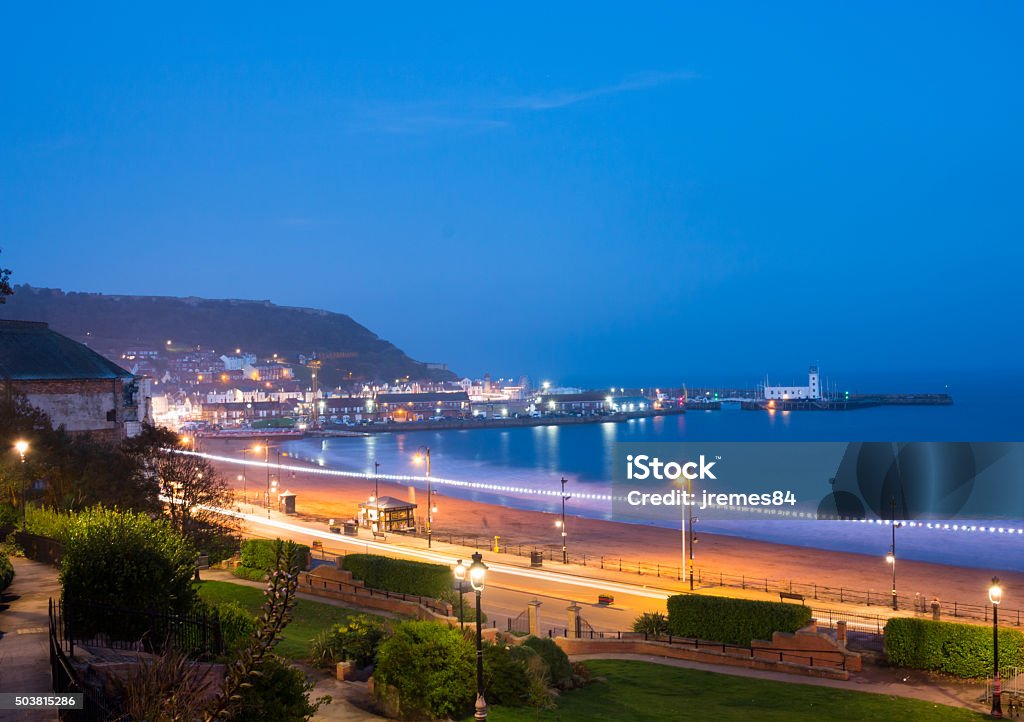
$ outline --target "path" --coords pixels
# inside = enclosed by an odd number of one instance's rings
[[[0,692],[24,692],[39,693],[52,691],[49,661],[48,632],[48,599],[59,597],[60,593],[57,571],[54,567],[19,557],[10,557],[15,570],[15,579],[0,601]],[[0,720],[17,720],[21,722],[47,722],[58,719],[55,712],[39,710],[17,712],[0,710]]]

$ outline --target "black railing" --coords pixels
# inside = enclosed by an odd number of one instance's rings
[[[751,645],[747,646],[671,635],[655,635],[642,632],[598,631],[584,628],[575,637],[579,639],[590,640],[641,640],[691,648],[696,651],[703,651],[743,658],[774,662],[795,664],[807,667],[846,670],[846,655],[840,650],[777,649],[772,647]],[[568,629],[563,627],[548,629],[548,637],[569,637]]]
[[[519,635],[524,635],[529,634],[529,616],[528,611],[524,611],[514,618],[509,617],[507,631]]]
[[[49,656],[51,671],[52,691],[56,693],[83,693],[83,704],[80,710],[60,710],[59,720],[74,720],[84,722],[103,722],[120,719],[107,706],[102,696],[88,686],[82,683],[71,661],[73,654],[73,643],[65,636],[65,628],[59,605],[51,599],[49,603]]]
[[[126,608],[90,601],[74,601],[65,599],[57,606],[62,623],[57,629],[72,654],[75,644],[107,648],[160,653],[171,647],[191,658],[213,657],[224,653],[224,645],[217,611],[181,615]],[[110,623],[101,624],[95,620],[105,620]]]

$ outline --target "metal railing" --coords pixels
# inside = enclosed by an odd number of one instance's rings
[[[712,652],[742,658],[788,663],[811,667],[846,670],[846,656],[839,650],[778,649],[766,646],[742,645],[704,640],[697,638],[675,636],[670,634],[654,635],[645,632],[599,631],[591,629],[582,629],[575,638],[589,640],[647,641],[662,643],[671,646],[682,646],[698,651]],[[548,628],[548,637],[569,637],[568,628]]]

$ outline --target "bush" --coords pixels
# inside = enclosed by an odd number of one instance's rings
[[[483,650],[485,697],[489,704],[498,704],[506,706],[543,706],[547,701],[547,684],[549,677],[547,664],[534,649],[521,645],[509,647],[504,645],[487,644]]]
[[[386,695],[388,685],[397,689],[400,713],[405,717],[439,719],[461,715],[469,710],[475,697],[475,646],[458,630],[427,621],[406,621],[399,624],[392,635],[379,646],[374,676],[378,694]]]
[[[237,602],[233,601],[219,603],[213,607],[219,618],[221,633],[227,653],[234,655],[249,645],[258,628],[257,619]]]
[[[378,647],[384,636],[384,628],[379,620],[363,615],[350,618],[346,624],[338,624],[318,635],[311,644],[311,659],[316,666],[332,666],[342,661],[350,661],[358,668],[365,668],[374,662]]]
[[[239,578],[246,579],[251,581],[262,582],[266,580],[268,573],[266,570],[253,568],[245,566],[239,566],[232,570],[232,574]]]
[[[452,569],[447,566],[392,558],[368,554],[350,554],[343,557],[342,568],[352,573],[353,577],[363,581],[367,586],[372,588],[433,598],[440,598],[446,592],[451,590],[454,582]]]
[[[531,636],[524,640],[523,646],[532,649],[538,653],[547,666],[550,683],[555,686],[560,687],[571,686],[573,674],[572,666],[565,652],[551,639]]]
[[[29,506],[25,511],[26,521],[26,531],[37,535],[55,539],[63,543],[67,540],[75,520],[75,515],[68,513],[61,513],[52,509]]]
[[[449,603],[452,608],[452,616],[462,622],[475,624],[476,616],[475,595],[471,593],[464,593],[461,607],[462,611],[460,616],[460,608],[459,593],[453,589],[449,589],[437,597],[441,601]],[[481,609],[481,622],[485,623],[488,619],[486,612]]]
[[[667,634],[669,630],[668,619],[666,615],[659,612],[645,612],[635,618],[632,624],[632,631],[637,632],[644,633],[648,635],[658,635]]]
[[[145,611],[152,614],[187,614],[195,605],[196,593],[192,583],[196,557],[195,551],[162,520],[155,520],[145,513],[124,512],[96,507],[76,515],[66,531],[60,575],[67,619],[75,634],[90,637],[102,631],[117,639],[136,639],[149,630],[150,623],[142,615],[119,618],[100,608],[76,604],[86,602]]]
[[[5,554],[0,554],[0,592],[6,590],[10,585],[13,580],[15,573],[12,565],[8,558]]]
[[[993,641],[991,627],[970,625],[911,618],[892,618],[885,625],[884,642],[889,661],[892,665],[941,672],[963,678],[980,678],[991,675],[993,667]],[[1000,670],[1024,666],[1024,633],[1004,628],[999,630]]]
[[[809,606],[701,595],[676,595],[668,599],[668,621],[670,634],[747,646],[753,639],[770,640],[774,631],[793,632],[810,624],[811,612]]]
[[[252,678],[250,686],[240,690],[241,700],[231,708],[229,720],[240,722],[303,722],[312,718],[321,704],[321,699],[311,703],[308,695],[314,685],[307,681],[302,671],[276,655],[269,655],[262,663],[259,675]]]
[[[268,571],[274,568],[276,560],[275,540],[250,539],[241,543],[241,566],[259,570]],[[292,564],[300,569],[306,569],[310,553],[310,549],[307,545],[294,544],[295,551],[292,557]]]

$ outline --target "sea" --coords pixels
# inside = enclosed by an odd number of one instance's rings
[[[847,411],[803,411],[781,412],[742,411],[737,407],[689,412],[681,415],[579,425],[398,432],[351,438],[307,439],[288,442],[283,450],[296,457],[344,472],[371,473],[377,461],[380,474],[401,477],[423,476],[423,467],[413,460],[417,450],[430,447],[433,476],[439,493],[519,508],[554,512],[560,508],[560,479],[567,478],[568,514],[612,520],[611,502],[601,498],[610,493],[610,470],[614,444],[623,442],[736,441],[778,442],[835,441],[1024,441],[1024,386],[1012,383],[981,383],[957,386],[950,406],[889,406]],[[966,520],[900,526],[897,539],[900,558],[972,567],[1024,572],[1024,511],[1010,510],[1011,519],[996,523]],[[698,531],[816,548],[885,556],[892,532],[886,520],[852,521],[701,520]]]

